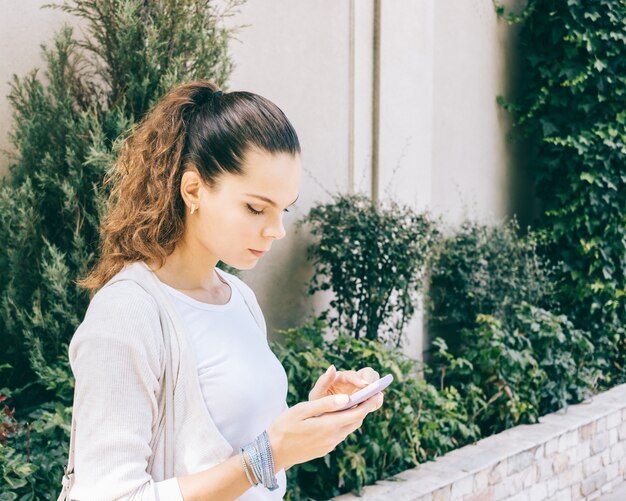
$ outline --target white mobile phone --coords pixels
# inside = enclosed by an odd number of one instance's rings
[[[350,399],[346,405],[334,412],[345,410],[353,407],[357,405],[383,390],[393,381],[393,374],[389,374],[373,382],[366,387],[350,395]]]

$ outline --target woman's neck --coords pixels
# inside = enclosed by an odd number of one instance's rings
[[[218,260],[214,258],[209,258],[205,255],[202,256],[188,247],[183,245],[178,245],[174,251],[167,257],[163,266],[157,267],[156,263],[147,263],[160,280],[170,286],[177,289],[187,291],[214,291],[222,287],[222,283],[215,271]]]

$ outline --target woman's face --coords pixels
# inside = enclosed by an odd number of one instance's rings
[[[222,174],[215,189],[210,188],[204,182],[200,182],[196,200],[199,209],[192,215],[187,209],[186,220],[185,243],[197,252],[206,253],[209,258],[221,261],[234,268],[243,270],[254,268],[262,255],[251,251],[268,252],[275,240],[283,238],[286,234],[283,221],[286,211],[298,198],[301,169],[300,156],[286,153],[272,154],[256,150],[249,150],[243,161],[243,175]],[[184,198],[185,184],[183,179],[182,187]]]

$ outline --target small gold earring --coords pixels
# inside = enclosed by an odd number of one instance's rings
[[[191,207],[190,213],[192,214],[196,211],[197,207],[197,206],[194,202],[193,204],[192,202]]]

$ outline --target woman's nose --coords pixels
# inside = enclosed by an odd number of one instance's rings
[[[282,220],[282,216],[278,219],[278,223],[266,227],[263,232],[263,236],[268,238],[281,239],[286,235],[286,231]]]

